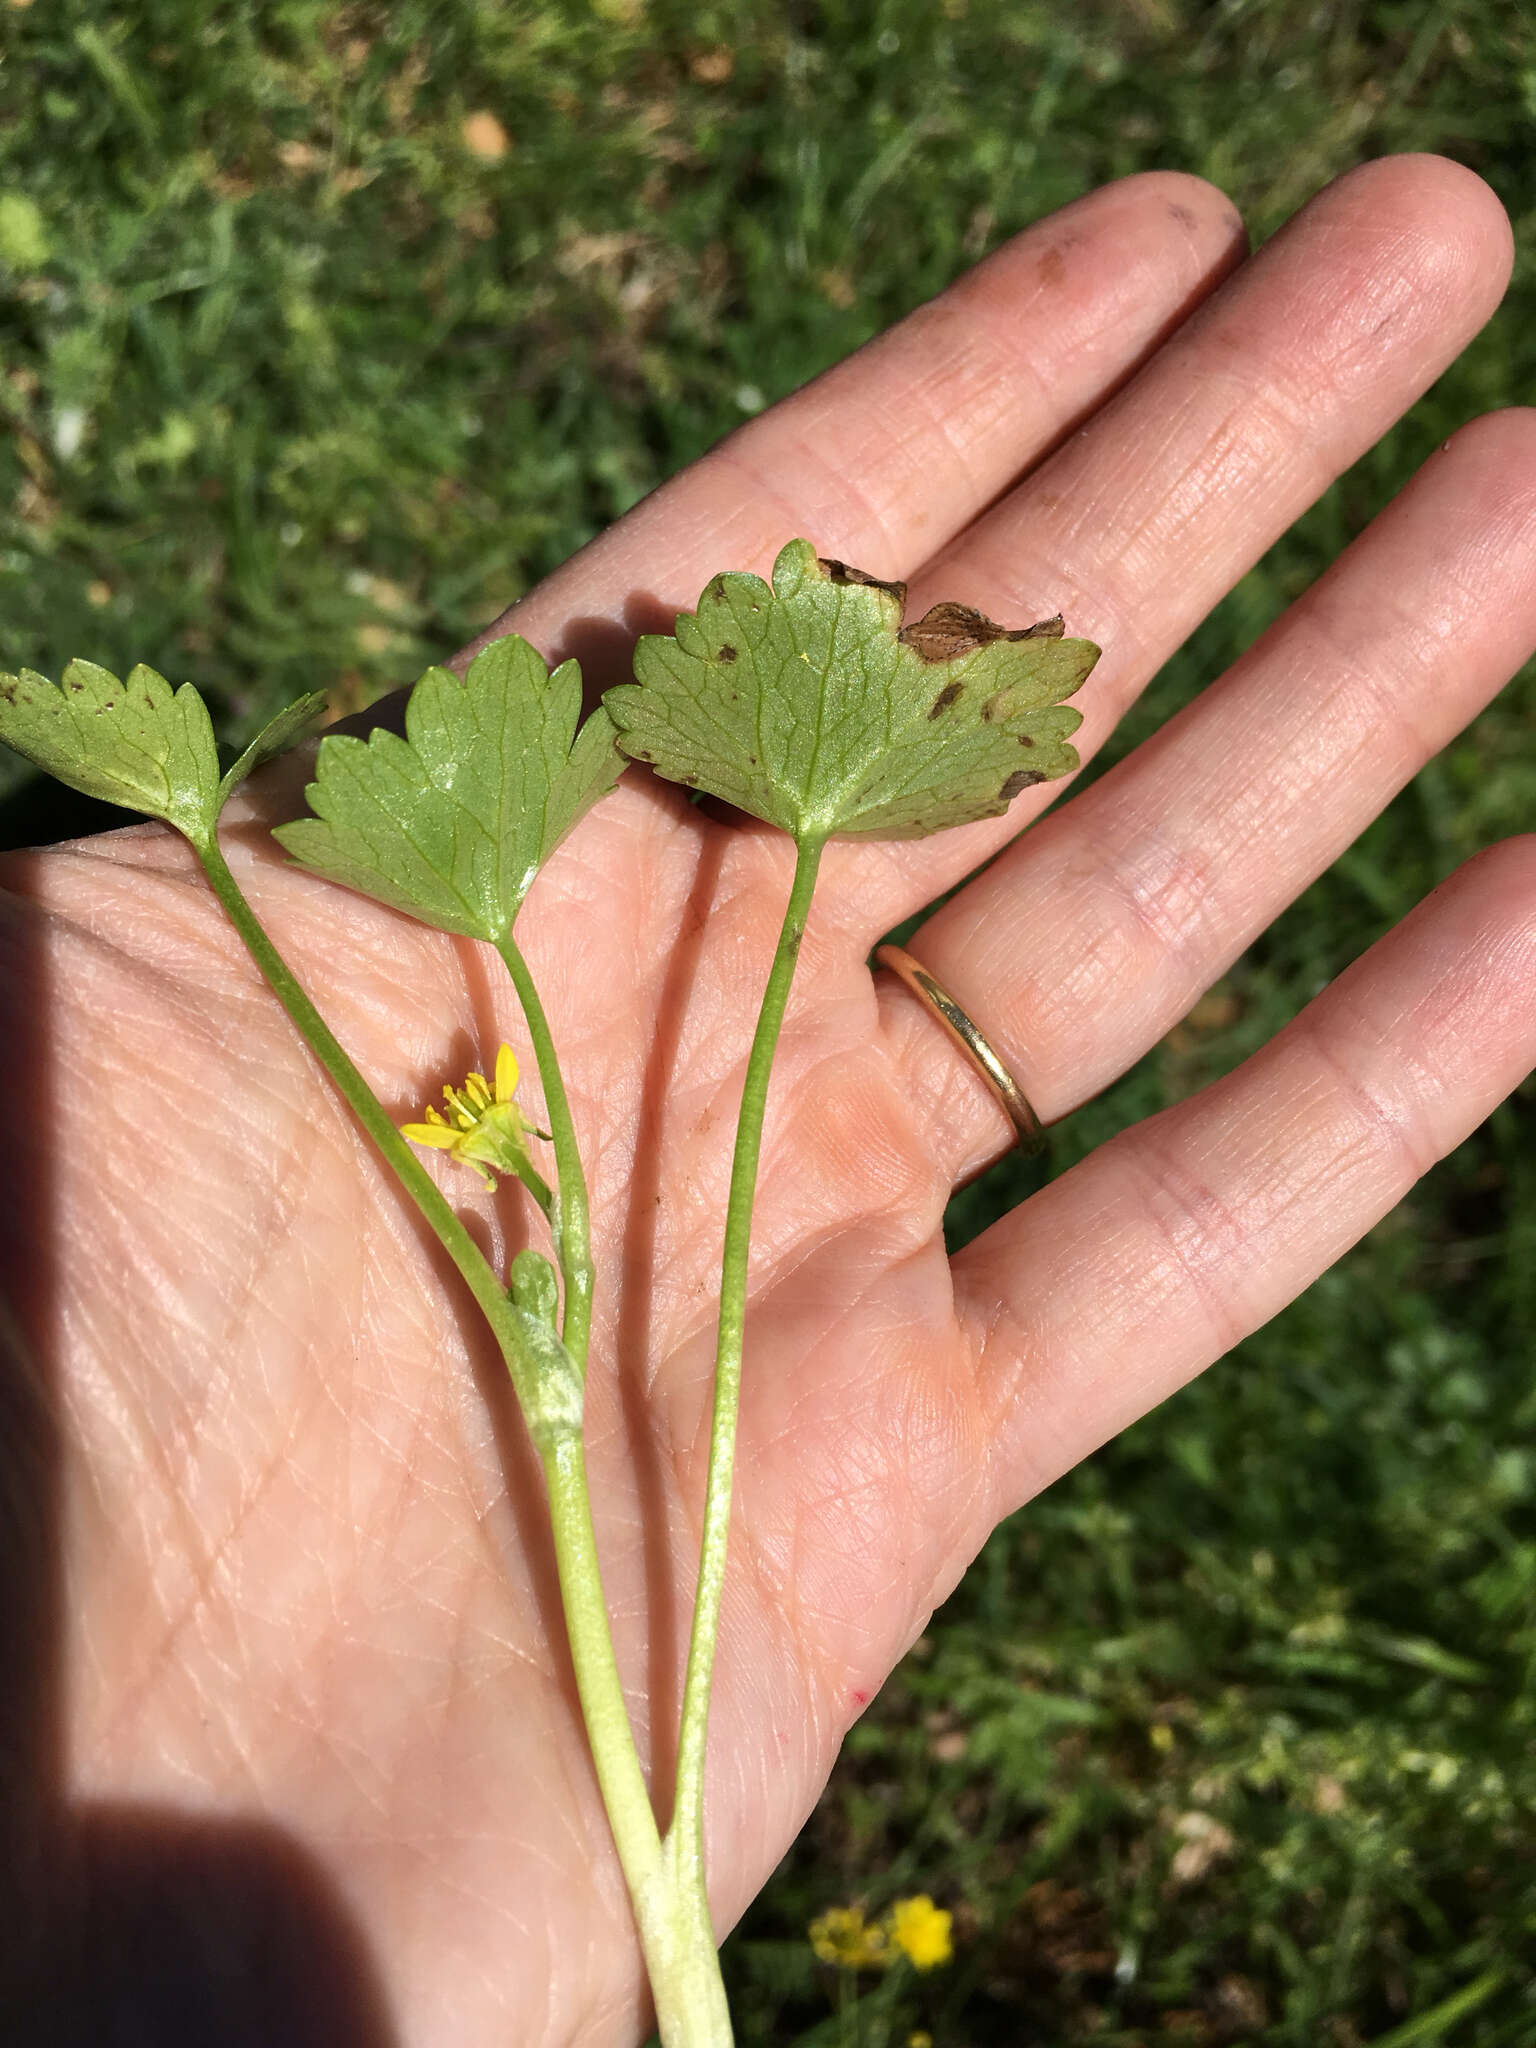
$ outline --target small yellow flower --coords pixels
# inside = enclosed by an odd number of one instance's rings
[[[918,1971],[925,1971],[950,1962],[953,1952],[951,1933],[953,1916],[949,1911],[937,1908],[927,1894],[896,1900],[885,1920],[891,1943],[904,1954]]]
[[[911,2033],[907,2038],[906,2048],[933,2048],[933,2036],[925,2030],[919,2030]]]
[[[814,1953],[821,1962],[852,1970],[884,1968],[890,1959],[885,1929],[881,1925],[867,1923],[862,1909],[856,1906],[831,1908],[809,1924],[808,1935]]]
[[[489,1188],[497,1185],[492,1169],[525,1177],[534,1170],[527,1144],[528,1125],[514,1099],[519,1067],[510,1047],[503,1044],[497,1055],[494,1090],[481,1073],[470,1073],[460,1089],[447,1084],[442,1091],[449,1110],[446,1116],[431,1106],[425,1110],[425,1122],[400,1125],[402,1135],[413,1143],[447,1151],[458,1162],[478,1172]]]

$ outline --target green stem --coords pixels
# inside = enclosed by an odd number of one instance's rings
[[[588,1739],[648,1961],[660,1944],[660,1968],[671,1964],[675,1976],[673,1917],[667,1909],[668,1880],[655,1818],[643,1778],[614,1657],[590,1512],[578,1411],[551,1419],[547,1389],[505,1291],[468,1233],[303,990],[258,921],[211,836],[195,847],[216,895],[292,1021],[451,1257],[497,1337],[545,1469],[565,1615]],[[692,2037],[702,2044],[715,2038],[702,2034]]]
[[[678,1883],[674,1859],[662,1848],[646,1786],[639,1772],[601,1591],[601,1579],[580,1444],[555,1443],[544,1458],[564,1611],[584,1717],[602,1791],[631,1894],[665,2048],[731,2048],[731,2026],[712,1925],[701,1892]],[[521,1002],[539,1070],[557,1166],[557,1206],[550,1221],[565,1284],[563,1341],[583,1369],[589,1341],[593,1286],[588,1195],[568,1099],[547,1018],[525,960],[510,934],[498,945]]]
[[[556,1162],[557,1196],[549,1218],[565,1286],[562,1340],[581,1371],[585,1369],[590,1333],[594,1276],[590,1245],[589,1197],[576,1139],[574,1125],[548,1022],[527,964],[509,931],[498,948],[512,978],[528,1027],[543,1089]]]
[[[799,841],[794,877],[747,1064],[729,1190],[722,1268],[713,1415],[698,1582],[683,1699],[673,1821],[666,1841],[680,1887],[702,1904],[705,1898],[703,1847],[704,1769],[710,1688],[726,1559],[746,1308],[751,1223],[770,1073],[824,843],[820,838]]]
[[[551,1518],[564,1613],[582,1709],[600,1785],[648,1958],[657,1937],[655,1923],[665,1912],[661,1841],[636,1751],[617,1666],[603,1594],[581,1441],[564,1437],[541,1454],[551,1506]]]
[[[858,2048],[862,2033],[859,2011],[859,1995],[855,1973],[846,1967],[838,1970],[838,1993],[837,2004],[839,2040],[843,2048]]]
[[[555,1193],[530,1164],[525,1163],[517,1169],[517,1177],[533,1198],[539,1208],[549,1221],[552,1231],[555,1227],[556,1205]]]
[[[303,990],[252,911],[211,835],[205,844],[193,843],[214,891],[256,963],[317,1059],[417,1206],[463,1277],[502,1347],[520,1402],[531,1416],[538,1408],[533,1363],[503,1287],[470,1235]]]
[[[1509,1969],[1502,1964],[1494,1967],[1431,2009],[1418,2015],[1370,2044],[1370,2048],[1427,2048],[1427,2044],[1441,2041],[1455,2023],[1494,1994],[1508,1979]]]
[[[634,1911],[665,2048],[729,2048],[731,2032],[712,1929],[697,1896],[681,1888],[659,1833],[640,1764],[614,1653],[591,1515],[581,1430],[579,1378],[568,1391],[550,1383],[549,1361],[536,1356],[500,1281],[274,947],[234,880],[212,834],[194,845],[216,895],[294,1024],[454,1261],[498,1339],[545,1472],[565,1620],[588,1742]],[[506,952],[539,1059],[565,1202],[560,1241],[567,1282],[567,1324],[580,1346],[578,1369],[588,1341],[591,1289],[586,1190],[576,1155],[574,1133],[545,1018],[521,957],[509,943]]]
[[[571,1440],[552,1444],[543,1456],[566,1623],[584,1718],[602,1792],[633,1905],[664,2048],[731,2048],[732,2032],[713,1934],[706,1912],[701,1929],[693,1900],[679,1892],[672,1864],[661,1841],[637,1759],[604,1605],[581,1444]]]

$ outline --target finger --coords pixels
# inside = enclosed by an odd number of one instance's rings
[[[1443,370],[1494,310],[1508,277],[1511,234],[1499,201],[1473,173],[1436,157],[1402,157],[1365,165],[1327,189],[1209,299],[1110,404],[913,583],[912,604],[954,596],[1010,622],[1062,611],[1070,630],[1098,641],[1105,653],[1078,700],[1086,722],[1075,743],[1090,756],[1159,667],[1226,591],[1337,475],[1357,459]],[[1021,796],[1007,819],[899,847],[858,849],[831,872],[866,914],[862,926],[870,940],[965,875],[1051,800],[1050,789]]]
[[[651,496],[496,621],[471,646],[515,630],[551,655],[582,651],[595,623],[609,622],[616,638],[670,627],[672,613],[695,603],[705,582],[722,568],[766,569],[784,540],[804,533],[823,551],[885,576],[903,577],[965,525],[1053,441],[1109,394],[1243,255],[1242,221],[1222,194],[1197,177],[1161,172],[1139,175],[1101,189],[1026,230],[892,330],[734,434]]]
[[[1525,1075],[1536,1056],[1536,836],[1479,854],[1313,1002],[1264,1049],[1223,1080],[1116,1138],[977,1239],[952,1262],[958,1312],[974,1338],[983,1403],[996,1422],[995,1514],[1001,1516],[1160,1401],[1281,1309],[1397,1203],[1429,1166],[1459,1143]]]
[[[1536,647],[1536,412],[1520,411],[1478,421],[1444,446],[1322,579],[1211,689],[1090,789],[1042,822],[924,926],[913,949],[976,1019],[1044,1118],[1058,1117],[1100,1090],[1158,1040],[1263,928],[1348,846],[1399,788],[1481,708]],[[986,1090],[948,1052],[917,1003],[882,981],[881,999],[893,1040],[932,1130],[935,1150],[959,1175],[1008,1143],[1009,1131]]]

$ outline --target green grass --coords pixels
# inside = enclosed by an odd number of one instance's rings
[[[142,2],[134,9],[44,0],[0,11],[0,399],[12,429],[0,454],[0,660],[55,672],[77,651],[118,668],[138,658],[207,687],[230,739],[308,687],[351,709],[452,646],[723,431],[884,326],[1018,226],[1111,176],[1174,165],[1217,179],[1263,237],[1327,177],[1367,154],[1437,148],[1481,170],[1512,211],[1523,253],[1505,311],[1417,410],[1282,542],[1166,670],[1116,745],[1122,752],[1252,640],[1463,416],[1536,393],[1536,27],[1517,0],[1046,4],[598,5]],[[1525,2044],[1536,2037],[1536,1797],[1531,1682],[1536,1651],[1536,1096],[1527,1088],[1285,1317],[1006,1526],[858,1730],[814,1820],[729,1950],[743,2040],[903,2041],[920,2025],[939,2043]],[[1477,844],[1536,820],[1535,694],[1527,677],[1417,782],[1166,1043],[1061,1131],[1056,1165],[1233,1065]],[[826,1905],[917,1890],[956,1908],[957,1961],[946,1971],[867,1984],[856,2029],[803,1939]],[[3,827],[13,839],[67,829],[72,815],[13,776]],[[956,1205],[955,1235],[979,1228],[1016,1190],[1006,1171]],[[492,110],[509,140],[503,155],[476,155],[462,124]]]

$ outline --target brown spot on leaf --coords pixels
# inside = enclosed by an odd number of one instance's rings
[[[1042,782],[1047,779],[1042,772],[1024,769],[1016,771],[1005,780],[1001,788],[1000,795],[1006,801],[1010,801],[1024,789]]]
[[[924,663],[936,664],[964,658],[995,642],[1061,637],[1065,627],[1059,615],[1020,629],[1008,629],[995,623],[975,608],[951,601],[934,605],[922,619],[903,629],[898,636],[901,643],[911,648]]]
[[[727,642],[720,646],[717,657],[721,662],[734,663],[738,657],[736,648]]]
[[[838,584],[871,587],[884,591],[894,599],[899,606],[905,603],[906,587],[904,582],[885,580],[835,559],[818,558],[818,563],[830,581]]]
[[[1028,734],[1019,734],[1017,737],[1019,746],[1029,748],[1033,748],[1036,743],[1034,738]]]
[[[928,715],[931,720],[938,717],[963,695],[964,684],[957,680],[948,683],[936,699]]]
[[[711,587],[711,596],[718,603],[723,603],[725,599],[725,587],[722,577],[717,577]]]

